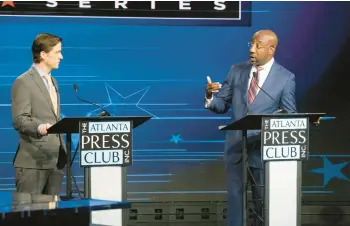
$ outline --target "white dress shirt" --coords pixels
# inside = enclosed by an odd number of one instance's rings
[[[269,73],[274,62],[274,58],[271,59],[271,60],[264,65],[259,67],[261,67],[261,70],[259,70],[259,87],[262,87]],[[253,77],[253,72],[254,74],[257,70],[256,67],[252,66],[249,76],[249,79],[247,89],[248,91],[250,84],[251,80]],[[211,99],[204,98],[206,99],[205,105],[205,108],[208,108],[210,105],[213,99],[213,95]],[[257,93],[257,95],[260,89],[261,88],[258,88]]]

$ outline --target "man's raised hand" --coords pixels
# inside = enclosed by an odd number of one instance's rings
[[[206,94],[206,98],[211,100],[213,93],[219,92],[219,89],[223,86],[220,83],[216,82],[212,83],[211,79],[208,75],[207,77]]]

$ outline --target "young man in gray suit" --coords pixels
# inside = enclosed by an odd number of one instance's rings
[[[62,38],[49,34],[39,34],[32,43],[32,52],[33,64],[31,68],[16,79],[13,84],[11,92],[13,125],[19,134],[19,145],[13,162],[15,169],[15,176],[16,192],[33,195],[47,195],[55,200],[59,192],[64,175],[64,169],[66,162],[66,150],[62,135],[51,134],[47,134],[47,130],[60,119],[60,99],[57,81],[51,75],[51,71],[58,68],[61,60],[63,59],[61,51],[62,47]]]

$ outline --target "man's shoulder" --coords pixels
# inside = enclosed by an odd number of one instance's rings
[[[24,80],[29,79],[32,73],[33,68],[32,67],[28,69],[28,70],[24,72],[15,79],[17,80]]]
[[[19,83],[26,83],[31,77],[32,72],[32,68],[29,68],[29,69],[20,75],[14,80],[14,84]]]
[[[247,62],[244,62],[236,64],[232,64],[231,68],[237,70],[244,70],[248,68],[251,68],[251,65],[249,61],[245,61]]]
[[[294,73],[289,70],[277,62],[275,61],[274,63],[279,71],[279,74],[286,76],[286,78],[295,77]]]

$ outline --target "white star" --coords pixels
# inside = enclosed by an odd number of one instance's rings
[[[108,101],[110,102],[102,107],[106,109],[113,106],[123,106],[132,105],[152,116],[157,119],[159,119],[159,117],[146,110],[140,106],[140,103],[148,91],[149,91],[150,87],[146,87],[133,93],[126,96],[123,95],[107,84],[105,84],[106,92],[108,96]],[[96,109],[87,113],[87,116],[92,116],[99,113],[102,109]],[[112,99],[115,99],[111,97],[114,93],[118,96],[117,97],[121,98],[120,102]],[[130,103],[133,99],[134,101],[135,102]],[[139,97],[136,100],[135,99],[135,97]],[[112,114],[113,116],[113,112],[109,112]]]

